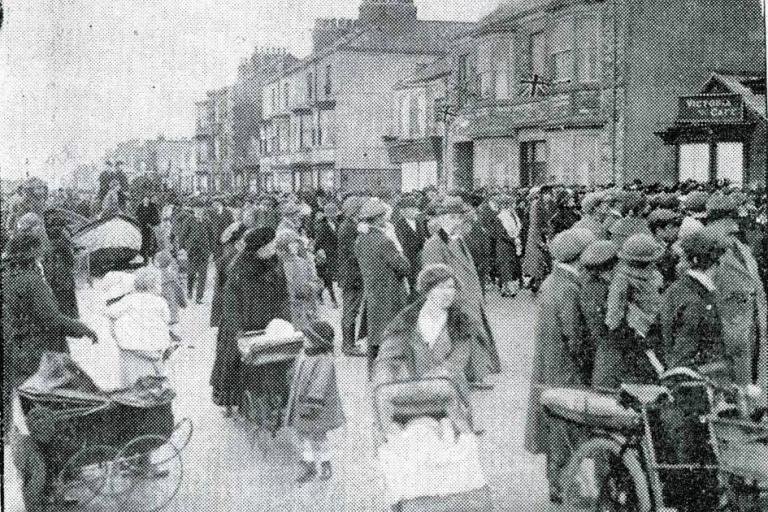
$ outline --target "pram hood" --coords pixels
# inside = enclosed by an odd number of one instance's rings
[[[167,379],[153,378],[140,381],[134,388],[107,393],[99,388],[67,353],[47,352],[43,354],[38,371],[17,388],[20,395],[33,400],[55,400],[83,405],[106,405],[112,402],[134,407],[148,408],[170,403],[175,394],[168,384]]]
[[[425,416],[437,418],[448,417],[457,420],[458,426],[468,425],[468,419],[466,411],[461,406],[460,396],[453,382],[446,378],[430,378],[418,380],[388,383],[377,386],[374,392],[374,404],[379,431],[383,434],[391,430],[393,425],[403,425],[412,419]]]

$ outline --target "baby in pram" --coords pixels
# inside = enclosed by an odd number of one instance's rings
[[[460,510],[468,512],[492,510],[490,495],[479,460],[477,438],[470,425],[466,410],[453,383],[447,379],[426,379],[417,381],[380,385],[375,390],[375,407],[381,441],[378,451],[378,459],[386,481],[389,499],[393,511],[404,512],[427,510],[435,512]]]

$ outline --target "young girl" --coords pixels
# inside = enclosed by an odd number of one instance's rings
[[[297,480],[299,484],[307,483],[318,475],[320,480],[328,480],[332,474],[327,433],[343,425],[345,420],[336,380],[333,358],[333,350],[335,337],[333,327],[326,322],[314,322],[303,332],[306,338],[304,353],[297,362],[286,411],[285,424],[295,429],[302,452],[301,473]]]
[[[159,271],[151,267],[143,267],[134,274],[134,291],[108,307],[106,313],[113,321],[113,333],[120,352],[122,388],[130,388],[145,377],[159,377],[164,375],[163,362],[167,357],[171,343],[169,331],[170,314],[167,302],[161,295]]]

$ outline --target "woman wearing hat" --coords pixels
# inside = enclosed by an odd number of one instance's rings
[[[579,358],[583,347],[583,322],[579,308],[579,260],[581,253],[596,239],[592,232],[582,229],[571,229],[561,233],[553,239],[550,250],[555,262],[552,273],[546,278],[540,289],[537,304],[533,364],[525,437],[525,449],[533,454],[543,454],[547,456],[547,467],[551,501],[560,503],[560,474],[570,458],[571,434],[561,423],[549,420],[541,409],[540,398],[543,387],[558,387],[583,384]]]
[[[3,269],[2,273],[4,364],[4,421],[10,426],[8,405],[11,393],[38,370],[42,354],[48,351],[69,353],[66,337],[87,337],[96,343],[97,337],[94,331],[82,323],[63,314],[57,304],[52,292],[43,275],[41,261],[41,242],[39,237],[29,233],[14,235],[7,244],[2,257]]]
[[[298,331],[306,328],[317,318],[318,306],[318,294],[322,289],[322,284],[316,272],[314,263],[309,259],[304,251],[304,246],[299,234],[291,230],[284,230],[277,233],[274,243],[276,253],[283,265],[291,313],[291,322]]]
[[[521,235],[523,225],[517,213],[514,199],[510,196],[500,196],[496,200],[499,210],[498,214],[494,217],[491,226],[491,237],[495,242],[495,261],[501,287],[501,297],[515,297],[519,289],[522,278],[520,259],[523,253],[523,247]]]
[[[215,277],[213,297],[211,305],[210,324],[211,327],[219,327],[222,314],[223,294],[229,272],[234,261],[243,245],[241,241],[248,229],[243,222],[235,222],[225,229],[218,241],[221,246],[218,257],[215,261]]]
[[[651,383],[656,381],[656,374],[646,354],[646,350],[654,350],[660,346],[660,331],[658,317],[661,305],[661,292],[663,285],[663,279],[655,264],[665,251],[650,234],[637,234],[628,238],[617,254],[620,260],[609,291],[605,323],[622,354],[624,382],[635,383]]]
[[[239,333],[265,329],[269,322],[275,318],[290,319],[290,309],[282,264],[275,255],[270,243],[274,237],[274,231],[269,228],[258,228],[247,233],[244,237],[244,246],[241,254],[233,263],[224,288],[221,322],[217,337],[216,357],[213,367],[210,383],[213,388],[213,400],[215,404],[225,407],[225,416],[231,416],[233,407],[240,404],[242,389],[240,355],[237,344]]]
[[[451,269],[442,263],[425,266],[417,278],[418,299],[400,312],[388,325],[374,367],[374,384],[406,380],[412,380],[430,377],[447,377],[454,382],[466,407],[469,408],[469,388],[464,372],[469,360],[472,341],[477,334],[478,327],[462,310],[456,302],[456,279]]]
[[[44,262],[45,276],[52,290],[60,310],[67,316],[73,318],[79,318],[79,313],[75,290],[74,268],[75,262],[72,242],[70,240],[66,220],[60,217],[54,217],[48,220],[47,232],[50,242],[50,250]]]
[[[615,265],[618,261],[616,245],[612,241],[600,240],[590,244],[582,254],[580,260],[583,270],[580,280],[579,302],[581,313],[587,328],[588,339],[584,345],[583,381],[596,387],[609,388],[618,388],[621,382],[621,352],[614,346],[605,322],[606,304]]]

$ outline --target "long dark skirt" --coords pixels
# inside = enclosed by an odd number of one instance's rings
[[[521,280],[522,274],[520,258],[516,253],[516,249],[513,242],[505,240],[498,240],[496,244],[496,265],[499,279],[501,283],[507,283]]]
[[[220,328],[217,337],[216,355],[210,380],[213,391],[212,397],[215,404],[221,406],[235,406],[240,404],[243,389],[242,378],[242,367],[240,355],[237,345],[237,338],[236,333],[231,332],[227,329]]]

